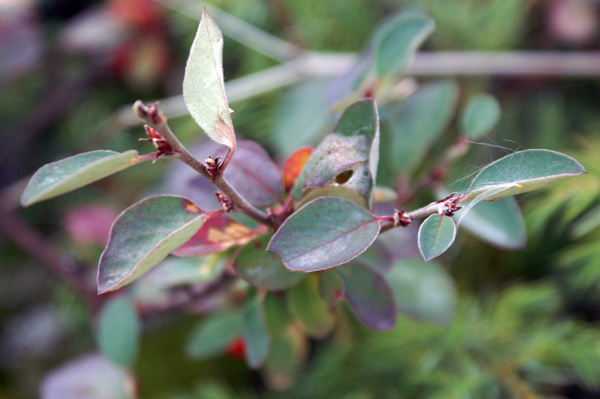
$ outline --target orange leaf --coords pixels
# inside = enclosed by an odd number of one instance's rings
[[[284,185],[286,190],[291,189],[302,170],[306,162],[310,156],[313,152],[313,149],[309,147],[304,147],[295,151],[285,162],[283,167],[283,171]]]

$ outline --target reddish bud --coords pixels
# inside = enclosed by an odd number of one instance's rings
[[[215,192],[215,194],[219,202],[222,206],[226,213],[232,211],[234,206],[232,201],[223,193],[219,192]]]
[[[403,210],[401,211],[396,210],[393,217],[394,219],[394,226],[398,226],[399,224],[405,227],[409,226],[412,222],[412,221],[408,213]]]
[[[205,159],[205,161],[204,165],[208,174],[212,177],[213,181],[221,174],[221,169],[222,163],[218,160],[222,157],[211,158],[213,157],[209,157]]]

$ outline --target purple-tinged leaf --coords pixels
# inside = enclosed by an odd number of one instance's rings
[[[190,239],[200,228],[206,219],[206,215],[202,213],[201,209],[186,198],[170,196],[158,196],[145,199],[133,205],[122,212],[113,224],[108,244],[100,259],[98,275],[98,293],[100,294],[117,289],[135,280],[163,260],[170,253]]]
[[[348,264],[340,267],[336,270],[340,275],[343,281],[345,289],[345,297],[350,307],[359,320],[368,327],[377,330],[385,330],[393,328],[396,324],[397,314],[396,304],[392,290],[382,276],[372,269],[357,262],[352,262]]]
[[[240,249],[234,260],[234,267],[237,273],[240,277],[256,287],[274,291],[283,290],[289,288],[297,283],[307,275],[299,272],[293,272],[287,269],[282,262],[280,257],[276,254],[266,250],[268,244],[273,234],[267,234],[255,238]]]
[[[262,306],[262,300],[256,298],[247,305],[242,320],[242,334],[244,339],[245,347],[244,355],[248,366],[254,369],[258,368],[263,364],[267,357],[271,342],[271,337],[265,325],[265,319]]]
[[[379,233],[380,221],[365,209],[345,199],[329,197],[323,197],[310,202],[286,220],[275,234],[270,243],[268,249],[280,255],[284,263],[289,270],[308,272],[327,269],[346,263],[364,252],[373,242]]]
[[[481,197],[482,200],[490,201],[538,189],[559,181],[586,173],[582,165],[574,159],[564,154],[555,151],[539,149],[531,149],[510,154],[490,164],[480,171],[471,184],[467,193],[461,202],[472,200]]]
[[[183,86],[183,95],[185,103],[192,117],[211,139],[220,144],[227,146],[230,150],[230,157],[235,152],[236,140],[225,90],[224,83],[222,61],[223,38],[220,30],[208,13],[204,10],[186,65]]]
[[[448,249],[454,241],[456,234],[456,226],[453,219],[451,217],[435,214],[428,217],[420,226],[418,238],[420,252],[425,260],[428,261],[440,255]]]
[[[319,274],[319,293],[321,297],[325,302],[331,306],[336,306],[344,296],[344,284],[339,274],[332,271],[327,271]]]
[[[335,324],[335,318],[333,313],[328,304],[321,299],[318,290],[318,279],[316,275],[310,275],[288,291],[287,290],[289,308],[292,315],[300,324],[306,333],[312,337],[323,338],[331,332]]]
[[[139,160],[137,151],[132,150],[121,153],[105,150],[97,150],[76,155],[45,165],[36,171],[28,183],[21,197],[21,205],[26,207],[38,202],[52,198],[74,190],[94,182],[136,164]]]
[[[196,256],[200,256],[223,251],[233,246],[239,245],[243,245],[260,234],[226,216],[216,216],[206,220],[198,232],[189,240],[171,254],[185,257]]]

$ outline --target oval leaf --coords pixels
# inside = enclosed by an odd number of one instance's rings
[[[461,116],[460,126],[463,134],[472,139],[476,139],[490,132],[495,127],[499,120],[501,115],[501,110],[500,105],[494,96],[484,93],[480,93],[470,97]]]
[[[299,329],[290,328],[280,334],[273,337],[270,350],[263,371],[263,378],[267,386],[271,389],[281,391],[291,386],[299,376],[303,369],[302,366],[305,361],[308,354],[308,341],[305,335]]]
[[[325,302],[331,306],[336,306],[344,296],[344,284],[339,274],[334,272],[324,272],[319,274],[319,284],[318,288],[320,296]]]
[[[451,323],[455,315],[457,304],[457,295],[453,280],[442,266],[435,262],[425,262],[420,258],[396,262],[390,272],[384,276],[393,291],[398,310],[403,313],[421,320],[444,324]]]
[[[471,184],[466,196],[460,201],[463,202],[479,198],[490,201],[534,190],[568,178],[580,175],[586,172],[582,165],[574,159],[564,154],[555,151],[539,149],[533,149],[513,153],[490,164],[480,171]]]
[[[294,185],[296,181],[301,173],[308,159],[313,152],[313,149],[310,147],[304,147],[297,150],[291,155],[288,158],[285,162],[283,166],[283,172],[284,186],[286,190],[290,190]]]
[[[123,153],[105,150],[97,150],[76,155],[43,166],[32,176],[21,197],[21,204],[25,207],[41,201],[49,199],[74,190],[101,179],[136,164],[138,152],[134,150],[127,151]]]
[[[245,344],[245,358],[247,363],[251,368],[255,369],[259,367],[263,364],[267,357],[269,350],[271,339],[270,335],[265,326],[265,320],[262,307],[262,301],[257,298],[248,305],[244,313],[242,323],[242,333]]]
[[[267,234],[256,238],[245,245],[239,252],[235,258],[234,263],[234,267],[237,273],[240,277],[256,287],[263,288],[274,291],[283,290],[293,286],[306,276],[304,273],[292,272],[285,267],[277,254],[266,251],[267,246],[273,234]]]
[[[210,316],[199,324],[193,331],[190,336],[186,345],[186,353],[190,358],[201,359],[207,359],[223,354],[230,343],[242,333],[242,314],[238,312],[222,311]]]
[[[263,304],[263,310],[264,312],[266,325],[269,331],[273,334],[279,334],[289,325],[292,319],[283,296],[273,293],[268,293],[265,298]]]
[[[318,338],[323,338],[329,334],[333,328],[335,323],[335,319],[333,313],[328,305],[321,298],[318,291],[318,280],[316,275],[311,275],[305,279],[288,291],[288,301],[290,312],[295,319],[297,320],[308,335]]]
[[[200,228],[205,221],[206,217],[197,206],[187,199],[181,197],[167,196],[158,196],[145,199],[133,205],[122,212],[113,224],[108,244],[100,259],[98,275],[98,294],[117,289],[135,280],[163,260],[170,253],[190,239]]]
[[[275,252],[280,255],[284,263],[290,270],[307,272],[331,268],[347,262],[364,252],[373,242],[379,233],[380,225],[378,219],[365,209],[345,199],[329,197],[321,197],[309,203],[287,219],[275,234],[269,244],[268,250]]]
[[[355,262],[343,266],[337,269],[344,283],[345,291],[344,295],[350,307],[358,319],[369,328],[380,330],[385,330],[393,328],[396,324],[397,314],[395,300],[391,289],[383,277],[367,266]]]
[[[105,304],[100,314],[97,331],[97,337],[99,348],[106,357],[118,366],[128,368],[132,366],[137,356],[140,336],[140,327],[137,314],[130,299],[124,296],[121,296],[110,300]]]
[[[430,260],[440,255],[447,250],[454,241],[456,234],[456,226],[453,219],[450,217],[435,214],[430,216],[421,224],[418,235],[419,250],[426,261]]]
[[[376,44],[375,65],[375,69],[378,77],[394,75],[401,71],[406,65],[416,50],[433,31],[435,27],[434,21],[423,14],[414,12],[410,12],[399,16],[385,27],[385,30],[379,33],[379,40]]]
[[[186,65],[183,86],[183,95],[186,106],[195,121],[211,139],[230,148],[231,154],[235,151],[236,140],[225,90],[224,84],[222,60],[223,37],[219,28],[208,12],[204,9],[196,35]]]

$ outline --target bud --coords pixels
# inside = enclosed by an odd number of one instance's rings
[[[413,222],[407,212],[403,211],[395,210],[394,217],[393,215],[394,222],[394,226],[398,226],[399,224],[406,228],[408,226]]]
[[[222,157],[219,157],[213,158],[209,156],[209,157],[205,159],[204,166],[208,174],[212,177],[213,181],[220,175],[221,171],[221,162],[218,160]]]
[[[232,201],[223,193],[219,192],[215,192],[215,194],[219,202],[222,206],[225,211],[226,212],[230,212],[232,211],[234,206]]]

